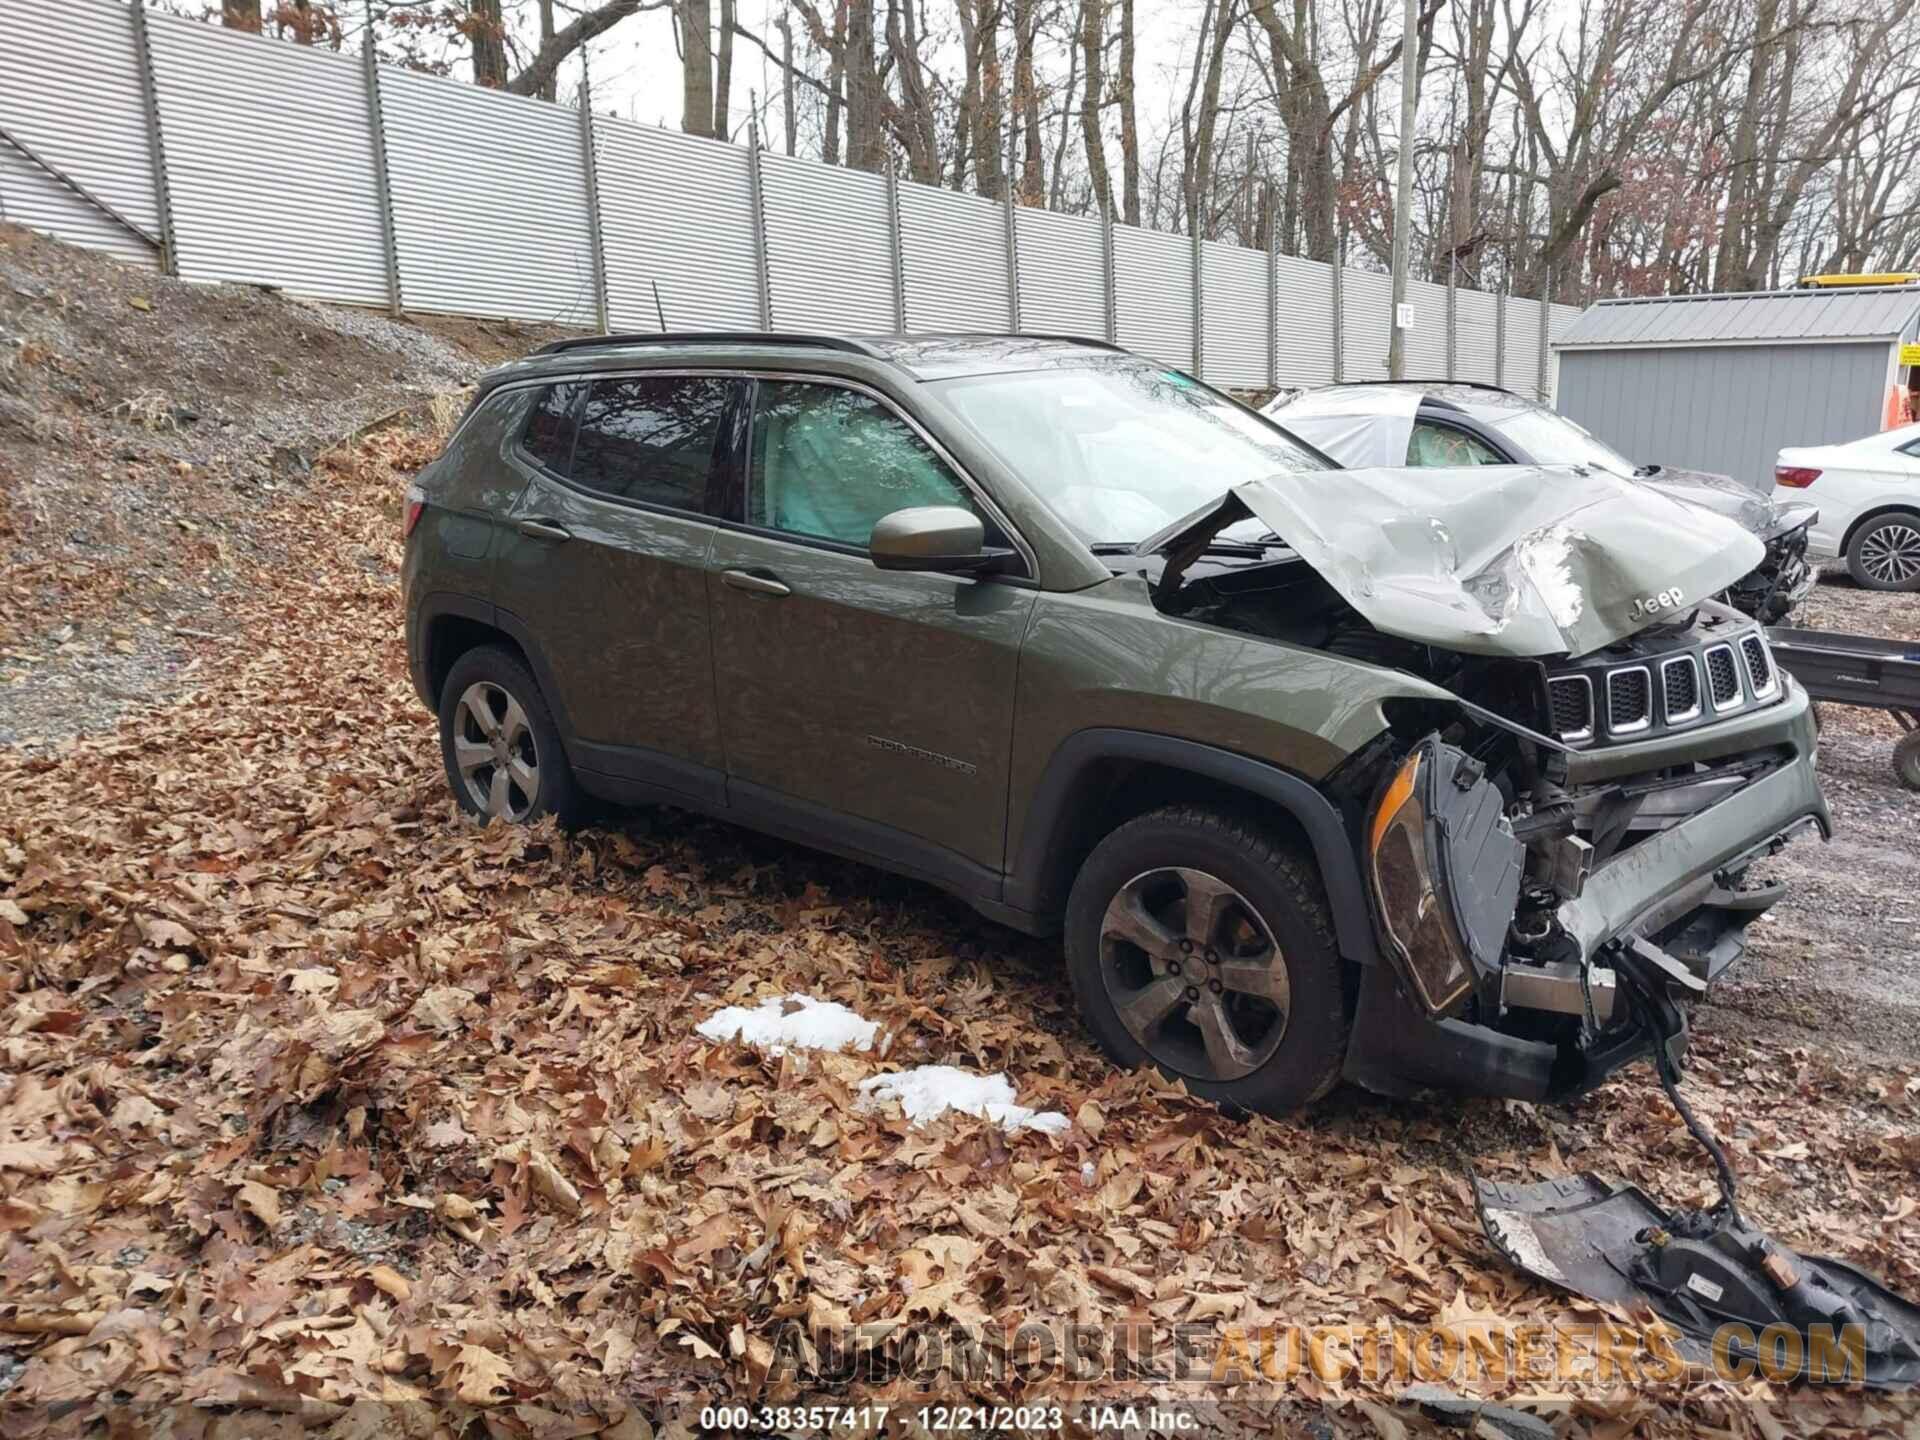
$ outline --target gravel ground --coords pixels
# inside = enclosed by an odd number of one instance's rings
[[[1753,941],[1745,961],[1729,974],[1701,1015],[1702,1029],[1808,1045],[1904,1065],[1920,1060],[1920,825],[1920,794],[1903,788],[1892,770],[1892,748],[1900,727],[1886,711],[1823,703],[1819,772],[1837,829],[1829,844],[1802,840],[1768,863],[1766,873],[1790,882],[1789,896],[1750,931]],[[1793,622],[1799,627],[1920,640],[1920,595],[1862,591],[1843,577],[1821,582]]]

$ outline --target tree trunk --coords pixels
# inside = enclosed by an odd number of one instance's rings
[[[1125,223],[1137,226],[1141,223],[1140,171],[1139,141],[1135,95],[1136,40],[1135,17],[1135,0],[1120,0],[1120,69],[1116,95],[1120,108],[1120,141],[1122,149],[1122,206]]]
[[[1006,112],[1006,95],[1000,57],[1000,21],[1003,0],[978,0],[975,44],[979,76],[978,104],[974,114],[974,163],[979,193],[990,199],[1000,199],[1007,182],[1003,122]]]
[[[1014,0],[1015,55],[1013,85],[1013,107],[1021,129],[1022,163],[1018,191],[1019,202],[1029,206],[1041,206],[1045,197],[1044,149],[1034,62],[1035,31],[1038,23],[1035,0]]]
[[[469,0],[467,27],[470,38],[475,84],[491,88],[504,88],[507,83],[507,60],[504,42],[504,27],[499,0]]]
[[[1105,158],[1101,121],[1105,0],[1080,0],[1079,37],[1084,75],[1082,100],[1079,112],[1082,136],[1096,208],[1104,215],[1111,210],[1111,181]]]
[[[846,163],[854,168],[877,172],[883,169],[886,161],[884,125],[884,93],[879,74],[874,23],[873,0],[846,0],[847,25],[845,42],[847,149]]]
[[[827,44],[829,59],[828,91],[823,138],[823,160],[830,165],[840,164],[842,159],[842,130],[846,120],[847,78],[846,52],[847,48],[847,6],[835,5],[832,31]]]
[[[681,130],[690,135],[710,137],[713,133],[714,102],[711,0],[676,0],[682,31],[683,110]]]
[[[783,11],[777,23],[782,39],[782,90],[785,154],[791,157],[797,154],[797,114],[796,110],[793,57],[793,32],[790,12]]]
[[[726,139],[731,136],[730,115],[730,95],[736,19],[736,0],[720,0],[719,43],[716,60],[714,86],[712,132],[717,138]]]
[[[555,35],[554,10],[553,0],[538,0],[538,15],[541,39],[541,52],[545,52],[553,43]],[[539,97],[552,103],[557,97],[557,69],[539,89]]]
[[[938,185],[940,178],[939,135],[933,97],[921,61],[921,41],[913,0],[891,0],[887,23],[887,47],[898,78],[900,101],[891,105],[877,76],[874,88],[876,103],[882,113],[889,116],[896,139],[907,154],[910,176],[921,184]],[[866,168],[884,169],[886,158],[883,146],[874,165]]]

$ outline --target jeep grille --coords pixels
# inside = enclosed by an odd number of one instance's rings
[[[1741,689],[1731,647],[1719,644],[1706,652],[1710,696],[1715,708],[1724,708],[1738,701]]]
[[[1698,716],[1702,709],[1698,672],[1691,656],[1662,662],[1661,673],[1667,724],[1680,723]]]
[[[1584,675],[1553,679],[1549,686],[1553,732],[1560,740],[1570,742],[1590,738],[1593,728],[1593,696],[1591,684]]]
[[[1760,698],[1771,694],[1776,684],[1776,679],[1768,651],[1762,638],[1757,632],[1741,639],[1741,647],[1754,697]]]
[[[1647,667],[1635,665],[1612,670],[1607,676],[1608,728],[1613,734],[1630,733],[1646,728],[1652,723],[1652,690]]]

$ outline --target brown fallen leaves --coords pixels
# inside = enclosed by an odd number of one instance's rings
[[[1230,1349],[1269,1326],[1391,1323],[1442,1330],[1601,1318],[1505,1269],[1480,1237],[1460,1174],[1465,1161],[1509,1177],[1598,1168],[1678,1201],[1705,1194],[1710,1177],[1649,1076],[1630,1073],[1570,1113],[1486,1102],[1389,1103],[1344,1092],[1296,1123],[1228,1118],[1153,1076],[1115,1074],[1076,1027],[1053,947],[1014,939],[924,889],[705,823],[654,815],[575,835],[472,827],[446,798],[432,726],[405,679],[395,584],[398,459],[417,464],[427,447],[390,436],[323,470],[285,518],[315,540],[309,569],[257,577],[239,643],[208,651],[197,696],[41,760],[0,751],[0,987],[0,1348],[23,1435],[60,1402],[82,1421],[111,1397],[264,1410],[342,1435],[415,1433],[412,1404],[454,1421],[484,1413],[493,1434],[638,1436],[673,1403],[957,1397],[1227,1401],[1210,1422],[1268,1433],[1307,1418],[1355,1434],[1419,1432],[1393,1378],[1305,1373],[1285,1387],[1064,1375],[1023,1326],[1101,1325],[1097,1369],[1167,1363],[1176,1327]],[[1751,1215],[1795,1244],[1847,1256],[1920,1293],[1920,1080],[1841,1068],[1819,1053],[1758,1053],[1706,1041],[1688,1088],[1736,1154]],[[1718,1384],[1564,1392],[1507,1375],[1465,1385],[1485,1397],[1531,1396],[1566,1429],[1597,1435],[1873,1431],[1914,1423],[1909,1402]],[[1027,1102],[1074,1116],[1065,1136],[1014,1135],[963,1117],[922,1131],[857,1104],[858,1081],[889,1066],[936,1062],[1007,1070]],[[766,1058],[692,1034],[716,1007],[796,991],[840,999],[888,1031],[884,1054]],[[1002,1375],[969,1381],[953,1361],[903,1374],[931,1336],[997,1357]]]

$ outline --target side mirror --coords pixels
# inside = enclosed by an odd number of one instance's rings
[[[985,548],[983,522],[969,510],[955,506],[927,506],[898,510],[881,518],[874,526],[869,541],[870,559],[881,570],[969,574],[994,568],[1004,552]]]

